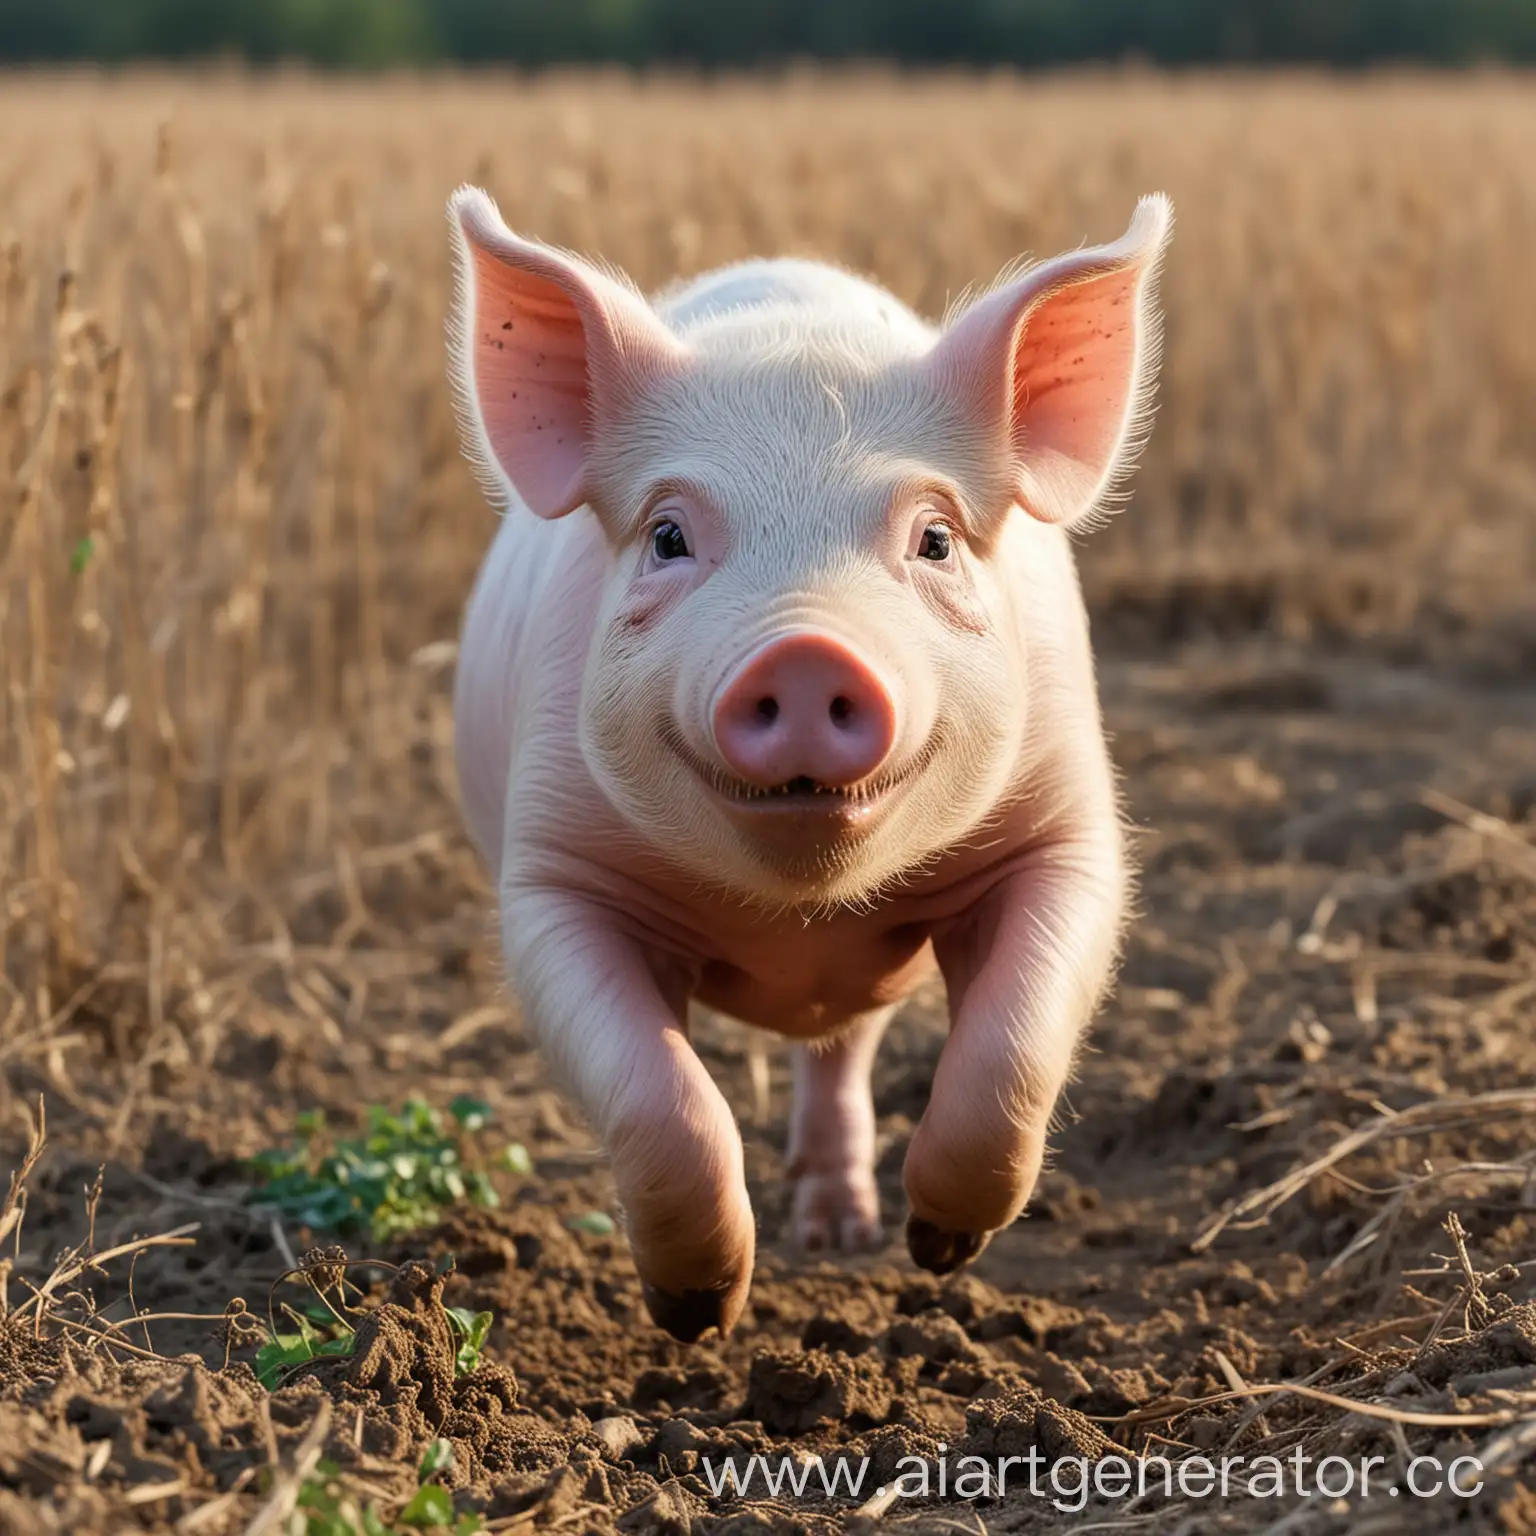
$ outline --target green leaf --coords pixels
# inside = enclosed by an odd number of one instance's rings
[[[294,1121],[299,1143],[262,1152],[246,1163],[259,1188],[246,1195],[250,1203],[279,1210],[290,1224],[316,1231],[367,1231],[376,1242],[387,1242],[440,1222],[445,1207],[467,1199],[489,1208],[499,1205],[499,1197],[485,1166],[460,1139],[488,1123],[490,1106],[465,1094],[453,1099],[451,1121],[420,1097],[408,1098],[397,1115],[381,1105],[368,1106],[366,1135],[336,1139],[327,1154],[317,1149],[326,1122],[320,1109],[301,1112]],[[501,1165],[525,1174],[533,1168],[525,1148],[518,1146],[501,1153]]]
[[[471,1132],[479,1131],[489,1123],[492,1111],[488,1103],[467,1095],[458,1095],[449,1104],[449,1111],[464,1130]]]
[[[452,1499],[448,1491],[438,1484],[426,1484],[421,1487],[399,1516],[399,1524],[418,1528],[451,1525],[454,1519]]]
[[[612,1236],[616,1230],[616,1225],[612,1217],[604,1211],[593,1210],[570,1219],[566,1225],[572,1230],[598,1236]]]
[[[450,1307],[446,1309],[452,1326],[462,1339],[456,1353],[456,1374],[461,1376],[471,1373],[478,1365],[486,1338],[494,1321],[494,1313],[490,1311],[474,1312],[466,1308]]]
[[[418,1483],[424,1483],[439,1472],[452,1467],[454,1460],[453,1447],[451,1441],[445,1438],[436,1438],[430,1442],[422,1458],[418,1468]]]
[[[94,552],[94,541],[87,535],[77,540],[71,551],[70,560],[70,572],[77,576],[82,574],[92,559]]]
[[[358,1224],[360,1217],[359,1205],[356,1196],[346,1190],[332,1187],[316,1189],[301,1198],[282,1202],[282,1207],[296,1224],[314,1229],[343,1231]]]
[[[305,1154],[303,1149],[287,1148],[272,1148],[259,1153],[245,1160],[245,1164],[251,1172],[268,1181],[272,1181],[298,1174],[307,1175],[305,1171]]]
[[[323,1515],[335,1515],[337,1500],[321,1480],[309,1480],[302,1485],[296,1501],[300,1507],[318,1512]]]
[[[424,1100],[414,1097],[406,1100],[400,1119],[407,1134],[423,1140],[437,1138],[441,1133],[441,1123],[437,1112]]]
[[[456,1307],[449,1307],[445,1309],[457,1330],[464,1338],[478,1346],[483,1344],[494,1321],[494,1314],[491,1310],[475,1311],[468,1308]]]
[[[534,1164],[526,1146],[518,1142],[508,1143],[497,1158],[495,1164],[508,1172],[525,1177],[533,1176]]]
[[[477,1171],[470,1175],[468,1182],[468,1192],[471,1200],[482,1207],[495,1208],[499,1206],[499,1196],[485,1173]]]
[[[480,1513],[472,1512],[465,1512],[460,1515],[454,1525],[453,1530],[454,1536],[477,1536],[486,1530]]]
[[[279,1334],[258,1348],[255,1358],[255,1369],[259,1382],[270,1390],[274,1387],[284,1371],[313,1357],[313,1351],[308,1342],[296,1334]]]
[[[362,1516],[362,1530],[363,1536],[389,1536],[388,1529],[379,1515],[375,1507],[370,1504],[364,1510]]]
[[[301,1331],[297,1333],[279,1333],[258,1349],[255,1358],[255,1369],[259,1382],[270,1390],[274,1388],[288,1370],[317,1357],[347,1356],[351,1353],[354,1340],[351,1334],[336,1339],[320,1340],[305,1319],[300,1318]]]

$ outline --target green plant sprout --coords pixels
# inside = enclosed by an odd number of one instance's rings
[[[315,1110],[296,1117],[294,1143],[259,1153],[245,1164],[260,1183],[247,1197],[251,1204],[272,1208],[297,1226],[346,1234],[363,1231],[380,1243],[437,1223],[446,1207],[465,1200],[487,1208],[499,1204],[486,1164],[527,1177],[533,1162],[520,1142],[510,1144],[484,1159],[473,1139],[490,1124],[490,1106],[469,1096],[457,1096],[449,1105],[450,1124],[425,1100],[410,1097],[397,1114],[380,1106],[369,1107],[367,1131],[361,1137],[335,1138],[327,1152],[324,1116]]]

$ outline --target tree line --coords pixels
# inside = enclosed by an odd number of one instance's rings
[[[1393,62],[1444,64],[1536,60],[1536,0],[0,0],[0,61],[183,60],[236,56],[258,64],[303,59],[322,66],[360,68],[453,62],[538,66],[586,62],[737,67],[800,59],[866,59],[915,64],[1043,66],[1136,58],[1159,64],[1310,63],[1347,67]]]

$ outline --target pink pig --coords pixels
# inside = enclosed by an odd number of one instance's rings
[[[793,1235],[805,1249],[873,1249],[883,1241],[873,1163],[872,1058],[893,1011],[937,967],[947,988],[952,1023],[905,1164],[908,1246],[917,1264],[940,1274],[963,1265],[1021,1212],[1036,1180],[1053,1109],[1116,958],[1128,881],[1113,772],[1103,738],[1088,631],[1069,539],[1111,501],[1147,431],[1159,345],[1154,280],[1172,225],[1165,197],[1144,198],[1122,240],[1014,271],[938,331],[879,288],[832,267],[796,260],[753,261],[720,269],[648,301],[618,274],[510,233],[486,193],[466,187],[449,204],[457,278],[450,362],[467,450],[503,519],[467,609],[457,687],[455,735],[466,820],[498,889],[504,954],[525,1022],[607,1146],[650,1315],[679,1340],[731,1329],[744,1309],[754,1261],[754,1228],[734,1114],[688,1040],[690,999],[796,1041],[788,1175],[794,1182]]]

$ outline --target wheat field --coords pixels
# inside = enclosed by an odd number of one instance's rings
[[[438,979],[469,969],[481,986],[469,1032],[494,994],[494,962],[480,940],[490,902],[454,810],[448,690],[458,615],[493,521],[460,457],[444,368],[448,193],[464,180],[487,186],[516,230],[622,264],[646,288],[749,254],[811,254],[868,273],[931,316],[1013,259],[1117,237],[1140,193],[1170,192],[1179,221],[1163,285],[1168,336],[1157,424],[1128,508],[1081,547],[1084,584],[1103,645],[1150,653],[1192,641],[1465,663],[1516,682],[1536,671],[1536,97],[1524,76],[1166,76],[1132,71],[1033,78],[804,73],[726,80],[586,74],[329,80],[277,74],[11,76],[0,90],[0,1040],[0,1127],[15,1142],[39,1093],[91,1157],[131,1156],[229,1067],[230,1030],[266,1030],[300,1055],[250,1058],[252,1128],[228,1136],[246,1154],[305,1083],[310,1051],[366,1035],[408,1068],[422,1019],[441,1029]]]

